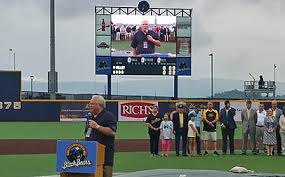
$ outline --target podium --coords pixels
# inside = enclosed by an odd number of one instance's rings
[[[103,168],[105,156],[105,146],[95,141],[81,141],[61,140],[57,140],[57,160],[56,171],[60,173],[60,177],[103,177]]]

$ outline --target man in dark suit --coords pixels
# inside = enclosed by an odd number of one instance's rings
[[[222,148],[223,154],[226,154],[227,152],[227,146],[228,136],[229,138],[230,154],[234,154],[234,134],[236,127],[237,127],[235,122],[234,117],[236,113],[236,110],[230,106],[230,102],[227,100],[224,102],[225,106],[225,107],[221,109],[220,114],[220,119],[222,135],[223,142],[223,146]]]
[[[179,156],[179,148],[181,136],[182,138],[182,154],[183,156],[187,156],[186,152],[187,144],[188,123],[188,116],[185,109],[186,104],[181,102],[179,103],[177,103],[177,113],[176,111],[173,115],[173,120],[172,118],[173,123],[175,138],[175,142],[176,156]]]

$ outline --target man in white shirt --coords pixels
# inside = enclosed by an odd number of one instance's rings
[[[283,112],[282,110],[278,108],[278,104],[277,101],[273,100],[275,101],[272,101],[271,106],[271,108],[273,112],[273,116],[275,119],[277,126],[278,124],[276,131],[277,147],[277,155],[282,155],[281,141],[280,130],[279,121],[282,114],[283,116]]]
[[[264,105],[265,104],[261,103],[260,102],[259,107],[256,113],[256,143],[257,151],[258,153],[259,149],[264,149],[263,144],[264,127],[264,120],[266,117],[267,112],[264,109]]]

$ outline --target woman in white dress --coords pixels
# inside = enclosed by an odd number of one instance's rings
[[[189,155],[191,156],[195,155],[193,154],[195,150],[195,146],[196,140],[195,142],[196,138],[196,134],[198,136],[200,136],[198,130],[196,128],[194,120],[195,118],[193,115],[188,122],[188,141]]]

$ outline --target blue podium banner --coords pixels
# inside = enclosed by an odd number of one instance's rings
[[[95,173],[96,171],[97,147],[97,142],[93,141],[80,141],[62,140],[58,140],[57,143],[57,158],[56,171],[59,172],[80,173]]]

